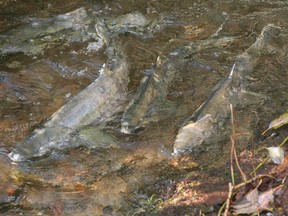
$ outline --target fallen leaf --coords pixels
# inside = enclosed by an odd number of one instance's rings
[[[288,177],[288,155],[286,155],[284,159],[284,162],[281,164],[273,168],[275,169],[272,170],[272,174],[273,173],[275,178],[278,179],[282,179],[286,178],[287,175]]]
[[[280,186],[273,188],[263,192],[259,192],[257,188],[259,188],[258,187],[248,193],[240,200],[233,205],[234,213],[239,214],[245,214],[260,213],[264,210],[271,208],[270,204],[275,201],[274,200],[274,191],[275,193],[284,186],[281,185]]]
[[[257,188],[249,192],[240,200],[233,205],[234,213],[239,214],[250,214],[258,211],[258,203],[259,193]]]
[[[271,129],[276,129],[284,125],[288,124],[288,112],[286,112],[282,114],[277,118],[271,121],[267,129],[263,132],[262,131],[262,135],[263,135],[268,131]]]
[[[269,153],[269,157],[271,158],[274,163],[278,164],[282,164],[284,161],[284,150],[280,147],[268,147],[267,149]]]
[[[259,213],[261,211],[269,208],[270,203],[274,201],[274,194],[273,196],[274,189],[270,189],[266,191],[259,194],[258,201],[258,209]]]

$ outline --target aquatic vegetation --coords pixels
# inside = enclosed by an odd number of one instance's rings
[[[283,163],[284,159],[284,151],[282,148],[283,145],[287,142],[288,138],[287,136],[282,143],[277,147],[269,147],[267,148],[269,155],[270,158],[274,163],[279,164]],[[277,118],[271,121],[268,127],[262,134],[263,135],[268,131],[272,129],[277,129],[283,126],[288,124],[288,113],[286,112],[282,114]]]
[[[272,129],[277,129],[287,124],[288,124],[288,113],[286,113],[288,112],[284,113],[277,118],[270,122],[270,123],[268,127],[262,134],[263,135],[268,131]]]
[[[134,211],[132,215],[134,216],[144,214],[142,213],[148,214],[152,214],[155,209],[157,205],[161,204],[164,201],[160,198],[157,198],[156,194],[152,194],[150,197],[145,200],[140,200],[142,201],[138,204],[141,205],[135,210]]]

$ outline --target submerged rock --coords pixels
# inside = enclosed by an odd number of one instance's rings
[[[254,44],[250,46],[247,50],[236,58],[236,65],[234,74],[233,75],[234,66],[229,76],[220,82],[212,92],[208,99],[199,107],[189,119],[194,122],[186,125],[179,130],[174,146],[174,150],[173,154],[176,155],[187,150],[192,151],[197,146],[204,143],[214,143],[220,140],[224,135],[224,130],[229,130],[227,118],[229,120],[230,110],[230,104],[237,107],[239,105],[248,103],[245,98],[249,95],[254,95],[259,100],[260,95],[259,94],[247,91],[248,84],[245,79],[246,76],[253,72],[254,67],[259,63],[259,59],[263,54],[271,52],[271,48],[269,44],[272,38],[278,34],[280,28],[271,24],[264,27],[260,35],[257,39]],[[210,120],[208,122],[208,115]]]

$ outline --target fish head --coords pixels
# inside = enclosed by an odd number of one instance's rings
[[[129,128],[129,123],[127,122],[122,122],[121,125],[121,133],[127,134],[131,134],[131,132]]]
[[[177,157],[181,155],[185,152],[185,150],[181,150],[177,148],[174,148],[172,153],[170,154],[173,156]]]
[[[49,148],[48,148],[45,146],[38,146],[42,144],[38,138],[34,139],[34,137],[28,137],[25,141],[17,146],[16,147],[12,152],[8,154],[8,157],[14,162],[18,162],[25,161],[42,156],[47,155],[48,151],[49,153]]]
[[[128,123],[130,122],[124,121],[122,122],[121,123],[121,133],[128,134],[132,134],[137,133],[145,129],[144,128],[143,126],[133,126]]]
[[[27,159],[25,157],[16,151],[12,151],[12,152],[8,154],[8,156],[13,162],[17,162],[24,161]]]
[[[215,122],[212,117],[211,114],[206,114],[206,115],[200,118],[195,122],[191,122],[180,129],[176,138],[174,145],[174,150],[173,155],[178,155],[183,153],[187,151],[189,152],[193,151],[194,148],[199,146],[209,139],[213,129],[214,123]]]
[[[38,129],[37,129],[27,138],[22,143],[17,145],[15,149],[8,155],[12,161],[23,161],[35,158],[41,157],[45,157],[50,154],[52,148],[62,149],[69,144],[69,138],[73,136],[74,130],[69,128],[64,128],[58,127],[54,128],[47,127]]]

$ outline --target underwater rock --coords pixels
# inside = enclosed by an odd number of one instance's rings
[[[227,124],[227,119],[229,119],[230,111],[230,104],[237,107],[239,104],[244,103],[247,94],[257,95],[257,93],[246,91],[248,85],[245,81],[245,76],[250,74],[259,62],[258,61],[262,54],[270,53],[272,49],[269,44],[272,38],[279,33],[280,28],[272,24],[268,24],[263,29],[260,35],[255,42],[243,53],[237,56],[236,61],[229,76],[220,82],[214,89],[208,98],[193,114],[186,122],[193,120],[194,123],[186,125],[179,130],[174,146],[174,150],[173,155],[177,155],[186,150],[192,151],[193,148],[203,143],[215,142],[224,136],[222,132],[224,128],[229,129]],[[208,115],[212,120],[213,124],[205,124],[201,123],[207,118]],[[190,127],[198,129],[192,133],[187,133],[188,128]],[[222,126],[226,124],[226,127]],[[196,131],[200,131],[200,134]],[[235,66],[235,73],[234,71]]]

